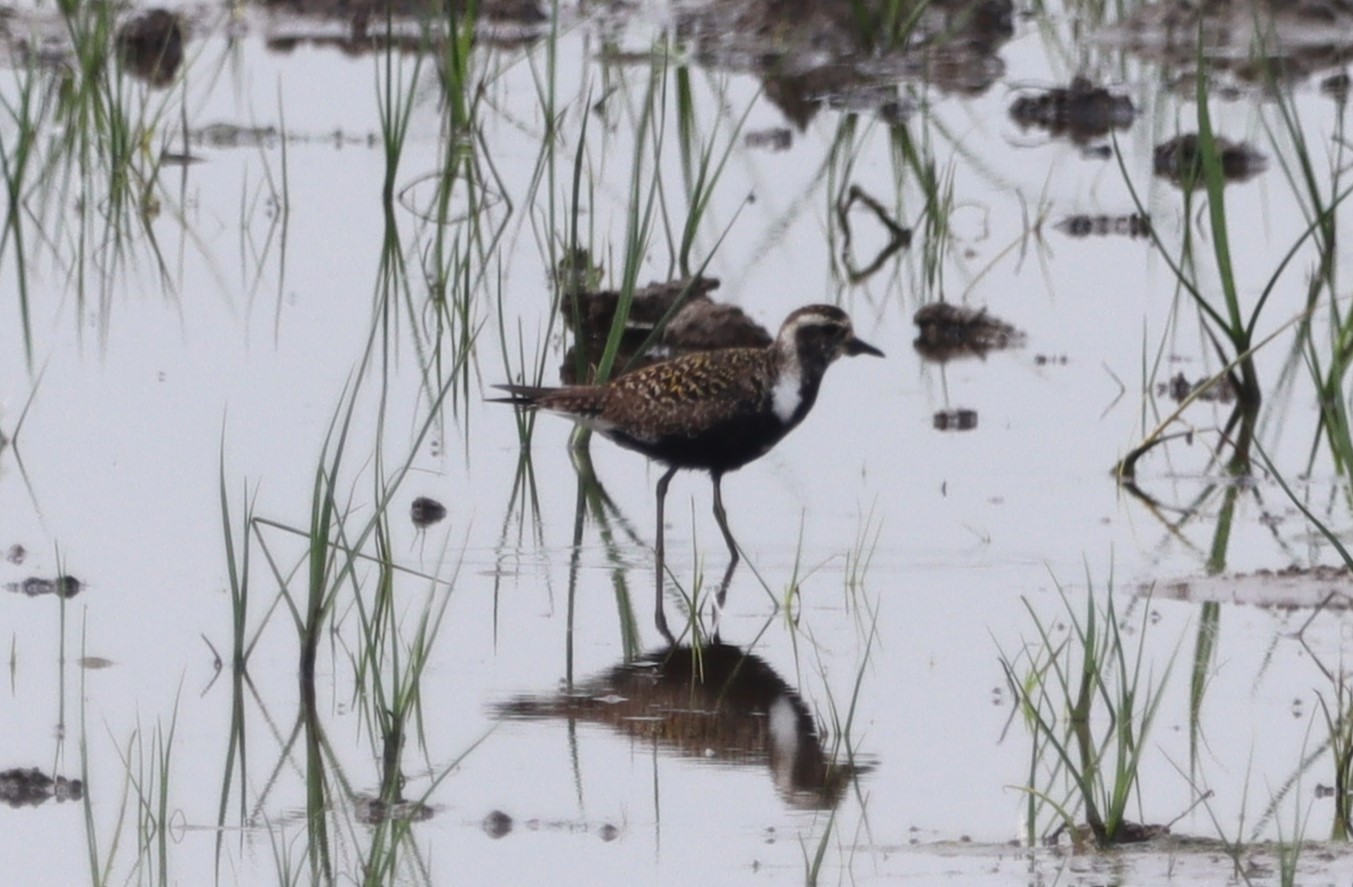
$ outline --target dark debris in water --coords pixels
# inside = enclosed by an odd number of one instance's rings
[[[1345,0],[1255,0],[1251,2],[1228,2],[1224,0],[1166,0],[1140,5],[1120,23],[1096,35],[1100,42],[1121,46],[1164,69],[1171,89],[1190,96],[1196,88],[1197,66],[1200,57],[1209,69],[1212,95],[1235,95],[1247,90],[1269,92],[1277,85],[1294,83],[1320,72],[1345,65],[1353,56],[1353,4]]]
[[[1094,236],[1122,236],[1130,238],[1145,238],[1151,236],[1151,224],[1149,218],[1136,212],[1120,215],[1099,215],[1076,214],[1068,216],[1055,224],[1055,228],[1070,237],[1083,238]]]
[[[749,131],[744,135],[744,145],[749,149],[758,149],[779,152],[787,150],[792,146],[793,136],[792,130],[784,127],[773,127],[764,129]]]
[[[80,800],[83,796],[82,780],[77,779],[67,779],[61,776],[51,777],[36,768],[15,768],[0,772],[0,802],[13,808],[35,807],[53,799],[58,802]]]
[[[942,362],[961,357],[984,357],[988,352],[1021,346],[1025,340],[1024,334],[1013,326],[991,315],[984,309],[974,309],[945,302],[934,302],[921,307],[913,317],[919,334],[913,345],[922,357],[930,361]]]
[[[27,556],[27,551],[23,545],[15,543],[8,548],[5,555],[5,559],[10,563],[16,565],[21,565]]]
[[[666,324],[661,333],[661,344],[672,349],[703,350],[731,347],[763,347],[771,341],[771,335],[736,306],[714,301],[708,294],[720,286],[718,278],[697,277],[664,281],[655,281],[634,291],[625,323],[627,331],[649,335],[666,319]],[[569,289],[561,300],[560,310],[565,322],[579,334],[593,338],[603,338],[609,335],[621,297],[619,291],[596,289]]]
[[[699,351],[735,347],[766,347],[773,339],[765,328],[747,315],[736,305],[715,302],[707,296],[688,300],[668,322],[662,337],[663,344],[675,351]]]
[[[481,828],[490,838],[499,839],[506,836],[512,831],[514,824],[512,817],[503,811],[495,810],[485,816],[481,823]]]
[[[84,589],[84,585],[77,578],[67,575],[63,575],[52,579],[37,577],[29,577],[21,582],[13,583],[7,583],[6,588],[13,593],[21,593],[31,597],[51,594],[55,594],[68,599],[78,594]]]
[[[383,27],[386,14],[402,18],[422,19],[428,16],[442,17],[451,12],[463,15],[472,4],[459,0],[445,4],[431,0],[263,0],[262,5],[267,8],[287,11],[296,15],[321,18],[335,18],[350,21],[365,34],[368,26]],[[549,17],[540,4],[531,0],[481,0],[473,4],[476,13],[491,19],[533,23],[544,23]]]
[[[679,354],[733,347],[764,347],[773,340],[769,332],[737,306],[716,301],[708,295],[720,285],[716,278],[694,277],[647,284],[633,293],[617,360],[621,366],[631,362],[640,347],[656,333],[656,346],[645,355],[648,362]],[[559,308],[567,325],[574,330],[585,355],[586,379],[578,378],[576,346],[565,356],[560,378],[568,385],[589,380],[603,351],[622,296],[615,290],[585,289],[580,285],[596,278],[588,271],[560,270],[560,282],[574,281],[574,287],[565,287]],[[585,269],[589,266],[581,256],[574,264]]]
[[[1179,136],[1155,147],[1153,164],[1156,175],[1186,189],[1194,189],[1205,184],[1201,138],[1196,134],[1190,133]],[[1217,136],[1214,140],[1223,178],[1227,182],[1244,182],[1264,171],[1267,166],[1266,157],[1249,145]]]
[[[1342,71],[1336,74],[1328,76],[1321,81],[1319,87],[1321,93],[1332,98],[1337,102],[1341,104],[1347,101],[1353,81],[1347,71]]]
[[[846,197],[838,202],[836,210],[842,233],[842,261],[852,282],[858,283],[872,276],[884,267],[888,259],[901,250],[910,246],[913,232],[899,223],[879,201],[858,185],[852,185],[848,190]],[[880,249],[866,265],[860,266],[855,262],[852,241],[853,234],[850,218],[856,204],[862,205],[882,226],[885,238]]]
[[[410,515],[412,522],[417,528],[422,529],[437,523],[444,519],[447,515],[447,509],[438,501],[428,497],[416,497],[410,505]]]
[[[127,71],[155,87],[164,87],[171,83],[183,61],[184,25],[176,14],[157,7],[126,20],[118,29],[116,39],[120,58]]]
[[[1115,94],[1101,86],[1096,86],[1084,77],[1076,76],[1067,87],[1057,87],[1036,93],[1022,95],[1013,102],[1009,110],[1010,117],[1023,129],[1036,128],[1044,130],[1054,137],[1068,137],[1073,143],[1082,145],[1115,131],[1129,129],[1135,117],[1135,109],[1129,97]]]
[[[1236,391],[1228,375],[1215,379],[1208,377],[1191,383],[1182,372],[1177,374],[1167,382],[1156,384],[1156,392],[1158,396],[1167,396],[1177,404],[1196,394],[1196,399],[1224,403],[1232,403],[1236,397]]]
[[[1345,610],[1353,608],[1353,574],[1347,567],[1318,565],[1313,567],[1294,566],[1276,570],[1261,569],[1253,572],[1220,576],[1205,576],[1165,583],[1155,583],[1138,588],[1139,594],[1150,594],[1154,597],[1196,603],[1221,603],[1242,604],[1279,610],[1326,608]]]
[[[533,818],[521,823],[528,831],[537,832],[545,831],[578,834],[594,833],[604,842],[610,843],[621,835],[620,829],[614,824],[607,822],[594,826],[585,822],[562,820],[545,820]],[[497,840],[503,838],[512,833],[517,826],[516,821],[508,814],[499,810],[493,810],[480,821],[480,829],[492,839]]]
[[[419,822],[431,819],[434,815],[434,809],[428,805],[415,801],[400,800],[388,802],[379,798],[362,796],[355,799],[354,806],[354,813],[356,820],[366,825],[378,825],[388,822]]]
[[[498,46],[514,47],[532,44],[542,33],[549,20],[548,6],[532,0],[455,0],[445,4],[429,0],[262,0],[261,6],[270,15],[266,45],[270,51],[287,54],[304,45],[335,49],[351,57],[393,49],[413,55],[438,50],[447,29],[442,25],[449,19],[462,20],[472,6],[474,10],[476,41]]]
[[[824,106],[833,105],[859,112],[874,112],[888,124],[904,117],[909,103],[897,83],[907,79],[923,81],[951,94],[980,95],[1005,73],[999,50],[1013,34],[1013,4],[1008,0],[906,0],[896,8],[896,32],[888,34],[884,5],[852,3],[847,0],[709,0],[695,4],[675,4],[675,32],[701,64],[760,77],[766,98],[779,108],[788,122],[802,131]]]
[[[954,409],[937,411],[932,417],[933,427],[940,431],[963,431],[974,430],[978,423],[978,415],[976,410],[964,408],[956,408]]]
[[[279,130],[273,126],[250,126],[219,122],[201,127],[190,132],[190,138],[193,143],[219,149],[244,148],[273,148],[280,138]]]
[[[269,48],[287,52],[304,42],[319,46],[334,46],[349,54],[360,54],[393,47],[412,52],[426,51],[428,44],[426,34],[406,33],[399,29],[387,34],[385,27],[388,15],[398,23],[422,22],[444,20],[450,11],[462,17],[472,4],[458,0],[445,4],[423,0],[280,0],[263,0],[262,7],[284,13],[301,22],[343,22],[348,32],[336,38],[329,27],[311,27],[302,31],[290,30],[286,36],[274,35],[268,39]],[[537,29],[550,20],[546,8],[534,0],[479,0],[473,4],[476,15],[486,22]],[[494,43],[512,43],[507,34],[490,33]]]

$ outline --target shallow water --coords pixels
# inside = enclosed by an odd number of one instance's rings
[[[1221,367],[1195,311],[1147,238],[1068,236],[1052,226],[1069,213],[1119,216],[1136,210],[1117,163],[1012,122],[1006,111],[1018,91],[1086,74],[1130,96],[1140,114],[1117,138],[1126,171],[1167,247],[1194,224],[1201,280],[1216,281],[1200,196],[1186,212],[1179,188],[1151,174],[1153,146],[1197,127],[1193,103],[1158,86],[1174,74],[1108,40],[1080,40],[1068,14],[1022,18],[985,59],[994,83],[962,90],[882,56],[886,101],[844,89],[798,124],[781,84],[762,82],[714,39],[655,65],[648,50],[677,12],[563,10],[552,78],[547,32],[519,45],[487,30],[472,59],[483,88],[474,153],[501,193],[473,229],[451,211],[444,249],[472,255],[470,313],[438,329],[424,270],[436,263],[438,226],[423,212],[444,157],[440,96],[430,63],[414,53],[351,53],[316,40],[277,52],[281,36],[346,33],[324,17],[190,8],[186,64],[167,91],[126,79],[129,105],[162,114],[151,147],[182,148],[181,126],[275,127],[278,135],[228,147],[190,138],[195,164],[160,168],[149,225],[106,225],[97,172],[65,193],[41,184],[28,193],[23,263],[12,240],[0,254],[0,434],[0,548],[22,544],[23,563],[0,562],[0,584],[70,574],[83,583],[77,596],[0,594],[11,664],[1,765],[83,779],[85,798],[9,810],[0,843],[15,883],[77,883],[107,865],[113,877],[256,884],[314,876],[316,837],[305,828],[306,788],[326,774],[329,866],[356,878],[375,834],[357,812],[381,787],[381,742],[371,739],[372,678],[358,670],[378,570],[362,561],[339,592],[318,648],[316,723],[302,717],[297,634],[267,556],[284,577],[302,557],[311,499],[327,436],[373,335],[338,483],[356,529],[378,508],[377,482],[411,465],[388,505],[399,638],[410,645],[422,613],[447,606],[419,682],[420,718],[409,725],[402,794],[431,808],[399,847],[401,883],[803,880],[821,843],[823,878],[1004,883],[1033,880],[1213,883],[1234,873],[1215,845],[1158,845],[1106,857],[1019,848],[1031,744],[999,659],[1036,646],[1040,622],[1062,639],[1090,587],[1100,601],[1112,586],[1131,654],[1144,643],[1143,674],[1163,689],[1129,818],[1200,838],[1264,842],[1328,836],[1334,803],[1315,788],[1335,783],[1322,702],[1334,706],[1349,633],[1346,608],[1230,603],[1209,617],[1206,596],[1143,595],[1154,585],[1340,560],[1259,463],[1222,535],[1224,470],[1209,460],[1231,405],[1196,403],[1182,417],[1194,434],[1144,457],[1136,481],[1154,504],[1119,487],[1110,469],[1176,406],[1156,390],[1178,372],[1195,381]],[[806,422],[765,458],[725,478],[724,498],[746,561],[732,580],[719,637],[757,657],[800,697],[829,754],[844,733],[860,770],[830,810],[795,801],[768,757],[714,738],[682,747],[587,717],[499,718],[503,706],[603,674],[662,642],[652,620],[653,465],[600,439],[589,450],[614,512],[575,531],[580,487],[567,421],[540,416],[521,493],[522,447],[512,409],[483,402],[493,384],[535,371],[553,382],[567,342],[552,309],[551,261],[567,238],[578,140],[586,141],[579,227],[612,287],[621,279],[636,133],[651,101],[640,182],[661,181],[654,236],[636,279],[669,280],[687,209],[677,91],[688,74],[695,145],[723,164],[692,251],[727,299],[770,328],[805,302],[838,302],[888,358],[840,361]],[[1241,300],[1251,306],[1306,222],[1283,160],[1295,156],[1272,104],[1250,90],[1210,105],[1217,132],[1258,146],[1270,168],[1224,193]],[[1316,436],[1316,396],[1299,360],[1293,382],[1279,379],[1296,338],[1282,334],[1256,355],[1266,392],[1259,439],[1283,477],[1337,533],[1348,525],[1346,488]],[[726,564],[704,476],[679,474],[668,497],[667,562],[675,583],[708,596]],[[1023,346],[936,365],[913,348],[915,310],[939,298],[987,310],[1028,334]],[[245,499],[255,515],[246,634],[259,637],[237,695],[213,662],[233,638],[220,488],[227,490],[238,556]],[[390,82],[414,94],[391,218],[408,275],[387,288],[379,95]],[[1343,108],[1316,86],[1333,68],[1295,81],[1290,95],[1326,195]],[[847,279],[888,242],[879,221],[856,208],[849,249],[834,206],[856,184],[914,232],[914,242],[858,283]],[[1289,267],[1260,318],[1261,337],[1303,310],[1313,250]],[[925,156],[951,194],[947,233],[925,228],[929,202],[903,147]],[[1303,883],[1346,882],[1353,862],[1320,845],[1302,853]],[[1190,724],[1190,688],[1201,624],[1215,628],[1197,727]],[[1250,879],[1272,881],[1276,848],[1260,843],[1240,855]],[[419,495],[444,503],[448,518],[420,531],[406,516]],[[747,147],[744,133],[788,128],[785,151]],[[971,431],[937,430],[935,412],[976,410]],[[164,827],[138,849],[137,798]],[[12,104],[30,75],[13,59],[0,84]],[[434,393],[449,382],[446,404],[417,444]],[[19,283],[26,285],[32,355],[26,354]],[[513,824],[495,840],[484,824],[497,811]],[[668,593],[668,619],[684,624],[679,596]],[[561,116],[550,134],[542,92]]]

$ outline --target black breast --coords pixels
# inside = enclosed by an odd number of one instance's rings
[[[803,404],[788,424],[781,421],[771,409],[769,399],[760,408],[742,413],[694,432],[663,435],[655,440],[638,439],[629,435],[622,429],[613,429],[604,433],[607,437],[622,446],[642,453],[654,459],[676,467],[723,473],[735,470],[764,455],[801,421],[811,407],[817,393],[817,386],[813,385],[804,394]]]

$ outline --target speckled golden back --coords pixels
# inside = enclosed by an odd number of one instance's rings
[[[538,407],[588,418],[600,425],[620,428],[633,437],[652,440],[667,436],[696,434],[724,421],[761,410],[771,382],[773,356],[768,349],[729,349],[683,356],[621,376],[608,385],[558,389],[538,399]]]

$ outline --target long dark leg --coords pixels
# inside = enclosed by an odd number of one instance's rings
[[[715,472],[711,474],[713,485],[713,511],[729,552],[733,564],[737,563],[740,559],[738,548],[727,522],[726,512],[722,501],[721,488],[722,472]]]
[[[664,610],[665,547],[664,542],[664,503],[670,481],[677,471],[677,467],[671,467],[661,476],[656,487],[656,514],[657,518],[655,552],[656,558],[656,567],[655,620],[657,628],[670,645],[674,645],[675,641],[668,627]]]
[[[715,517],[721,531],[730,554],[730,560],[720,585],[716,599],[717,609],[722,610],[726,596],[727,590],[740,559],[738,548],[727,522],[726,512],[722,501],[721,488],[722,472],[712,472],[713,492],[713,508]]]

